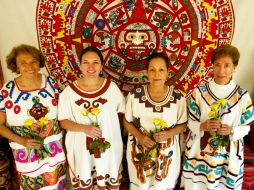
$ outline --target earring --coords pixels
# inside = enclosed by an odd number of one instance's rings
[[[99,76],[102,77],[103,76],[103,72],[101,71],[100,70]]]

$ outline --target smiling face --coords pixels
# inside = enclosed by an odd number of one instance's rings
[[[87,52],[82,56],[81,61],[81,70],[85,77],[92,78],[100,77],[99,76],[99,75],[102,70],[102,66],[103,68],[100,58],[97,53],[93,52]]]
[[[150,83],[150,85],[155,86],[163,86],[165,83],[167,79],[169,72],[164,59],[157,57],[159,58],[154,58],[150,60],[147,72],[148,76],[148,79]]]
[[[229,56],[223,56],[216,59],[213,64],[213,70],[214,80],[217,84],[224,85],[229,83],[232,77],[233,73],[235,70],[235,66],[231,57]]]
[[[23,52],[21,53],[19,53],[16,58],[17,69],[18,73],[19,73],[24,77],[29,78],[33,78],[37,76],[39,72],[40,68],[40,65],[39,60],[34,57],[31,54]]]

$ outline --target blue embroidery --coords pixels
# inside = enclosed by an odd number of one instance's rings
[[[4,99],[2,95],[1,94],[0,97],[0,104]]]
[[[53,98],[55,97],[51,95],[46,89],[41,89],[43,90],[40,90],[38,94],[44,98],[48,97],[46,96],[48,95]]]
[[[55,90],[56,90],[54,86],[55,80],[53,78],[49,77],[47,77],[48,82],[50,86],[54,92],[55,94]]]
[[[6,88],[9,89],[10,89],[9,96],[11,99],[13,94],[13,93],[15,86],[15,85],[14,81],[9,81],[11,82],[7,83]]]
[[[197,117],[201,116],[200,115],[199,107],[198,106],[195,102],[194,100],[193,102],[193,98],[190,98],[189,106],[190,110],[190,111],[196,113],[194,115]]]
[[[25,101],[28,100],[28,98],[30,97],[31,94],[29,92],[21,92],[18,96],[17,99],[15,100],[14,104],[17,104],[20,100],[21,96],[23,100],[25,100]],[[24,96],[23,95],[24,95]],[[23,97],[22,96],[23,96]]]
[[[207,90],[206,86],[204,85],[200,85],[199,87],[202,92],[206,92]]]
[[[254,110],[252,106],[251,108],[244,113],[241,117],[240,120],[241,120],[241,124],[247,124],[246,121],[247,121],[251,118],[252,118],[254,114]]]

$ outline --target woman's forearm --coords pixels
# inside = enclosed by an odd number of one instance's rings
[[[10,140],[11,141],[15,142],[19,144],[22,144],[23,145],[24,138],[20,136],[19,136],[14,133],[8,128],[4,125],[2,125],[4,124],[0,125],[0,135]]]
[[[177,135],[184,131],[186,129],[187,125],[187,123],[183,123],[181,124],[177,124],[173,129],[172,127],[169,131],[170,134],[169,135],[170,137],[173,136]]]
[[[76,122],[69,120],[65,119],[67,120],[62,120],[58,122],[60,122],[60,126],[65,129],[69,131],[79,132],[83,132],[84,130],[84,125],[76,123]]]

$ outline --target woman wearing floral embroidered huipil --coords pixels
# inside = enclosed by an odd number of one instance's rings
[[[170,86],[165,85],[166,80],[169,72],[168,58],[161,53],[155,53],[148,58],[147,63],[147,71],[149,84],[133,89],[129,94],[127,99],[126,112],[124,121],[124,125],[129,132],[127,150],[127,154],[128,168],[130,180],[130,190],[167,190],[174,189],[177,183],[180,171],[181,158],[180,139],[180,133],[186,128],[187,114],[186,102],[184,96],[177,90]]]
[[[0,101],[0,134],[10,140],[10,145],[12,149],[20,181],[20,189],[59,189],[57,190],[66,189],[66,178],[65,174],[66,168],[66,160],[63,147],[62,130],[57,121],[57,107],[58,93],[57,84],[51,76],[46,76],[39,73],[40,68],[45,65],[45,59],[40,51],[34,47],[27,45],[21,45],[14,48],[7,57],[7,66],[11,71],[21,74],[16,78],[6,83],[1,90]]]
[[[120,173],[123,149],[118,113],[125,112],[125,101],[123,96],[116,84],[100,76],[102,69],[103,57],[100,51],[96,48],[91,46],[84,49],[81,54],[80,61],[81,59],[80,67],[84,77],[77,80],[69,86],[60,94],[59,103],[59,119],[62,127],[67,130],[66,139],[67,158],[70,170],[71,179],[74,189],[93,189],[97,187],[100,189],[118,189],[120,184]]]
[[[213,65],[213,80],[207,83],[201,84],[194,90],[190,97],[188,102],[189,110],[189,116],[188,125],[190,132],[187,140],[183,176],[185,179],[185,189],[189,190],[218,189],[241,189],[243,178],[243,138],[250,130],[250,124],[254,119],[252,102],[248,92],[233,82],[232,75],[238,63],[240,55],[237,49],[229,44],[216,48],[213,52],[211,61]]]

